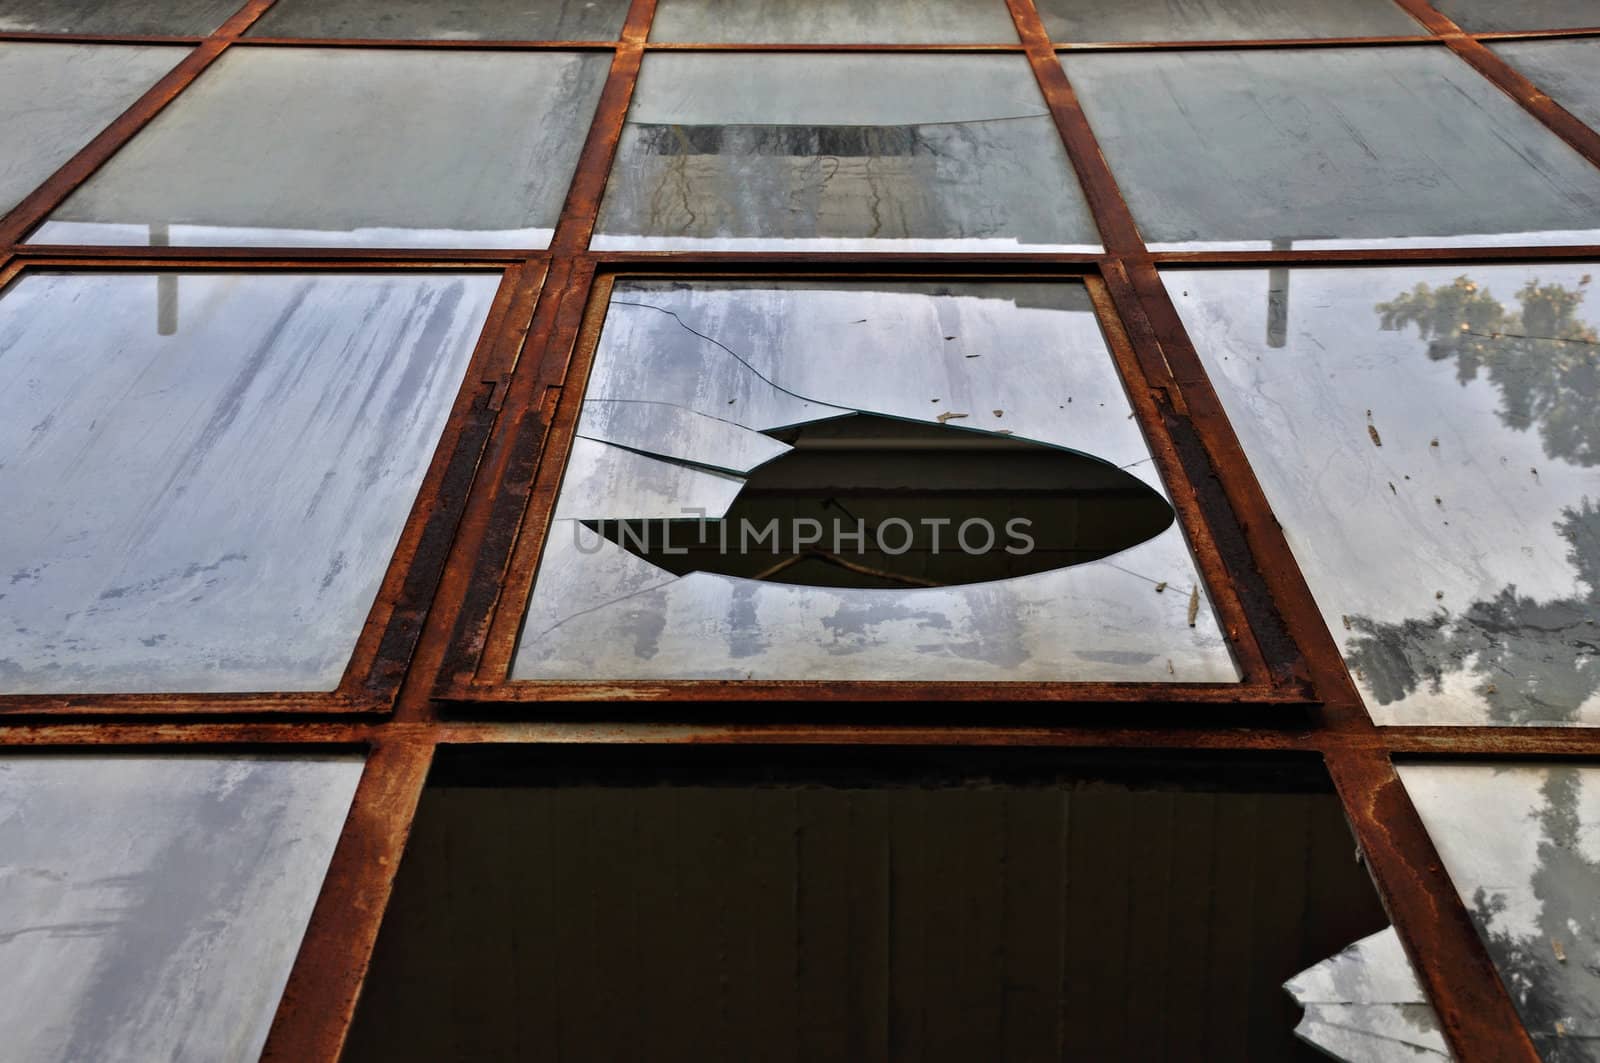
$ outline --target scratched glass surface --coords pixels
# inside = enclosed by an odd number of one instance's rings
[[[0,491],[7,513],[0,558],[0,693],[329,690],[337,686],[400,536],[498,283],[494,275],[26,273],[0,297]]]
[[[1586,244],[1600,242],[1600,171],[1506,95],[1446,49],[1419,47],[1068,54],[1062,59],[1101,146],[1148,243],[1157,250],[1340,248]]]
[[[1593,0],[1434,0],[1433,6],[1469,32],[1483,32],[1600,27],[1600,6]]]
[[[1322,0],[1117,0],[1116,4],[1097,0],[1039,0],[1035,6],[1054,43],[1123,41],[1280,40],[1332,37],[1422,35],[1427,32],[1390,0],[1346,0],[1334,5]]]
[[[362,771],[361,758],[73,754],[0,756],[0,1021],[8,1063],[93,1060],[97,1063],[213,1063],[258,1059]]]
[[[1018,43],[1015,24],[1004,0],[818,0],[799,5],[789,0],[659,0],[650,30],[652,41],[728,43]]]
[[[1522,265],[1166,272],[1165,281],[1372,715],[1380,724],[1585,725],[1600,723],[1600,372],[1600,309],[1591,304],[1593,264]]]
[[[1542,1059],[1555,1063],[1600,1060],[1600,768],[1567,764],[1512,764],[1417,763],[1398,765],[1398,772]]]
[[[1283,985],[1285,990],[1304,1010],[1295,1035],[1335,1059],[1356,1063],[1442,1063],[1452,1058],[1437,1018],[1392,926],[1352,944],[1341,952],[1307,969]]]
[[[1022,252],[1098,249],[1098,237],[1039,89],[1022,55],[930,55],[659,53],[646,56],[591,246],[603,250],[810,250]]]
[[[240,8],[240,0],[73,0],[69,4],[58,0],[0,0],[0,31],[7,32],[197,36],[210,34]]]
[[[610,62],[608,55],[536,51],[495,52],[274,47],[230,50],[54,212],[30,239],[35,243],[160,244],[215,246],[544,247],[549,242]]]
[[[1600,67],[1600,41],[1593,39],[1492,42],[1488,46],[1563,107],[1593,128],[1600,128],[1600,83],[1594,74]],[[1595,18],[1600,20],[1600,8],[1596,8]]]
[[[594,41],[617,40],[627,14],[629,0],[453,0],[447,4],[433,0],[277,0],[249,30],[246,36],[389,39]]]
[[[1239,678],[1178,524],[1114,556],[1022,576],[954,586],[883,588],[796,585],[702,571],[676,576],[602,537],[581,522],[601,518],[671,518],[701,510],[714,520],[729,509],[754,465],[774,459],[773,430],[869,413],[906,423],[1090,453],[1166,497],[1083,288],[1075,283],[773,282],[636,282],[616,286],[588,382],[583,410],[514,662],[514,679],[664,679],[668,678],[1235,681]],[[668,411],[644,433],[618,413],[624,408]]]
[[[12,208],[70,158],[187,54],[182,47],[127,45],[90,45],[3,41],[0,45],[0,215]]]

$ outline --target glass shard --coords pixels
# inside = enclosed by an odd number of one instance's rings
[[[1159,250],[1600,244],[1600,171],[1473,68],[1442,47],[1070,53],[1062,60],[1147,243]]]
[[[29,273],[0,297],[0,496],[7,500],[7,531],[0,539],[0,693],[328,690],[335,689],[366,619],[436,446],[498,282],[496,274]]]
[[[1397,766],[1401,777],[1541,1057],[1550,1061],[1600,1059],[1600,769],[1584,765],[1414,763]]]
[[[709,678],[1127,679],[1231,682],[1238,677],[1082,286],[1074,283],[696,282],[623,281],[613,295],[513,670],[516,679]],[[637,423],[624,444],[615,413],[629,404],[671,407],[681,415]],[[716,530],[686,556],[678,539],[647,541],[664,527]],[[778,444],[774,454],[728,445],[751,437]]]
[[[363,768],[359,756],[74,755],[0,755],[0,1020],[8,1063],[53,1063],[66,1059],[111,1063],[244,1061],[258,1059]]]
[[[1383,724],[1593,725],[1600,720],[1600,337],[1588,300],[1595,265],[1554,264],[1167,272],[1164,279],[1374,719]]]
[[[1344,951],[1305,970],[1283,986],[1303,1009],[1303,1016],[1294,1033],[1333,1058],[1351,1063],[1425,1063],[1452,1059],[1435,1014],[1392,927],[1355,942]]]
[[[610,62],[602,53],[260,47],[231,50],[58,208],[30,239],[35,243],[474,248],[547,247]]]
[[[1025,60],[1020,55],[930,55],[655,53],[645,58],[592,244],[602,250],[740,249],[780,250],[1053,251],[1098,249],[1097,236],[1052,120]]]
[[[12,209],[188,54],[180,47],[129,45],[90,45],[0,41],[0,216]]]

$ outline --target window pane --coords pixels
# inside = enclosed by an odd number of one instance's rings
[[[646,56],[592,244],[599,249],[676,249],[1039,251],[1098,248],[1096,235],[1050,116],[1025,59],[1017,55],[756,55],[679,53]]]
[[[253,36],[326,38],[405,39],[474,39],[580,41],[617,40],[627,13],[628,0],[462,0],[444,5],[433,0],[278,0],[248,32]]]
[[[172,47],[86,45],[12,42],[0,44],[0,215],[10,210],[70,158],[187,54],[184,48]]]
[[[1391,0],[1348,0],[1334,5],[1321,0],[1119,0],[1114,4],[1099,0],[1037,0],[1037,8],[1050,36],[1057,44],[1075,42],[1197,40],[1279,40],[1330,37],[1420,35],[1426,32]]]
[[[414,50],[262,48],[232,50],[64,203],[32,239],[45,243],[307,246],[542,247],[548,244],[609,65],[608,55],[549,52],[447,52]]]
[[[1077,284],[628,282],[615,288],[514,668],[517,679],[670,678],[1235,681],[1237,674],[1083,288]],[[620,521],[675,522],[670,551],[653,523],[630,538]],[[647,428],[618,414],[622,409],[653,411]],[[1055,459],[1076,454],[1081,467],[1063,468]],[[703,540],[697,513],[716,525]]]
[[[1600,242],[1600,172],[1491,83],[1443,47],[1275,51],[1070,54],[1063,61],[1147,241],[1161,249],[1506,245]]]
[[[1016,27],[1003,0],[935,0],[931,2],[896,0],[863,3],[858,0],[817,0],[803,5],[784,0],[660,0],[652,25],[651,40],[664,41],[757,43],[1017,43]]]
[[[1177,271],[1165,278],[1247,454],[1375,718],[1385,724],[1595,725],[1600,719],[1600,478],[1600,350],[1594,310],[1586,305],[1594,264],[1542,264],[1413,268]]]
[[[338,684],[433,453],[496,287],[494,275],[27,273],[0,298],[0,489],[9,517],[0,545],[7,622],[0,634],[0,692],[331,690]]]
[[[1218,1060],[1314,1063],[1323,1058],[1293,1039],[1300,1010],[1280,986],[1291,974],[1386,924],[1332,793],[1265,783],[1236,761],[1174,782],[1126,772],[1107,778],[1035,759],[1015,765],[988,755],[902,759],[881,748],[867,761],[836,745],[806,757],[814,770],[800,773],[751,748],[664,772],[662,747],[596,780],[572,779],[581,752],[568,745],[559,756],[517,763],[524,785],[485,785],[483,765],[456,783],[425,789],[344,1055],[344,1063],[439,1063],[446,1060],[842,1061],[872,1063]],[[906,759],[932,761],[925,778],[907,773]]]
[[[1600,27],[1600,12],[1592,0],[1451,0],[1434,0],[1434,6],[1470,32],[1512,31],[1520,30]]]
[[[1541,1056],[1548,1061],[1592,1060],[1600,1026],[1600,850],[1600,768],[1547,764],[1416,764],[1399,766],[1400,775]]]
[[[109,1063],[246,1061],[258,1058],[359,779],[363,762],[357,757],[62,755],[0,756],[0,1022],[9,1063],[48,1063],[70,1059]]]
[[[1563,107],[1592,127],[1600,129],[1600,86],[1595,77],[1595,71],[1600,68],[1600,41],[1591,39],[1493,43],[1490,47]],[[1600,10],[1595,17],[1600,20]]]
[[[66,4],[58,0],[0,0],[0,31],[11,32],[196,36],[210,34],[241,7],[240,0],[80,0]]]

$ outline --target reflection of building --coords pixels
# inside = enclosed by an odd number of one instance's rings
[[[164,5],[0,0],[0,952],[0,1057],[11,1060],[874,1059],[1285,1059],[1590,1059],[1600,1031],[1595,872],[1600,339],[1588,293],[1600,258],[1599,18],[1568,0],[1267,0],[1197,4],[1152,0],[523,0],[182,0]],[[780,528],[732,552],[709,530],[686,552],[628,535],[737,522]],[[1028,540],[979,534],[1027,518]]]

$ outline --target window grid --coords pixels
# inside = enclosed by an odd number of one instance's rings
[[[1417,45],[1445,46],[1598,166],[1600,136],[1539,91],[1484,42],[1600,35],[1600,27],[1468,34],[1424,0],[1394,0],[1420,23],[1417,35],[1262,41],[1052,42],[1030,0],[1007,0],[1020,42],[976,45],[694,44],[647,41],[656,0],[633,0],[617,42],[244,39],[274,0],[250,0],[208,37],[0,33],[0,40],[193,44],[191,54],[0,221],[0,287],[26,268],[355,269],[483,268],[504,275],[444,436],[345,678],[335,695],[3,697],[0,744],[22,748],[364,748],[370,756],[263,1058],[337,1059],[419,795],[437,746],[529,743],[983,745],[1321,756],[1382,895],[1459,1059],[1537,1059],[1501,981],[1392,765],[1392,758],[1600,758],[1600,728],[1374,727],[1156,271],[1159,265],[1458,263],[1595,259],[1600,247],[1153,253],[1147,249],[1058,59],[1058,51]],[[538,540],[538,498],[552,495],[612,276],[665,271],[699,274],[836,273],[991,276],[1046,273],[1088,279],[1117,361],[1213,589],[1237,588],[1236,607],[1217,599],[1226,626],[1244,619],[1240,658],[1247,679],[1209,705],[1185,705],[1168,690],[1080,688],[1087,705],[1055,709],[1047,718],[1024,707],[1048,691],[1021,697],[1006,723],[975,724],[958,709],[929,723],[897,723],[883,710],[864,723],[792,724],[792,712],[745,724],[642,722],[628,709],[606,724],[526,713],[492,722],[461,700],[518,699],[486,676],[482,648],[504,642],[533,572],[527,547],[513,560],[517,539]],[[25,235],[230,47],[306,46],[611,51],[614,60],[548,251],[31,247]],[[594,253],[587,246],[644,53],[672,51],[1020,52],[1033,69],[1105,243],[1104,254]],[[761,693],[692,683],[674,696],[699,701]],[[288,721],[251,714],[331,712],[340,716]],[[909,690],[909,696],[948,700],[959,690]],[[392,710],[383,721],[342,715]]]

